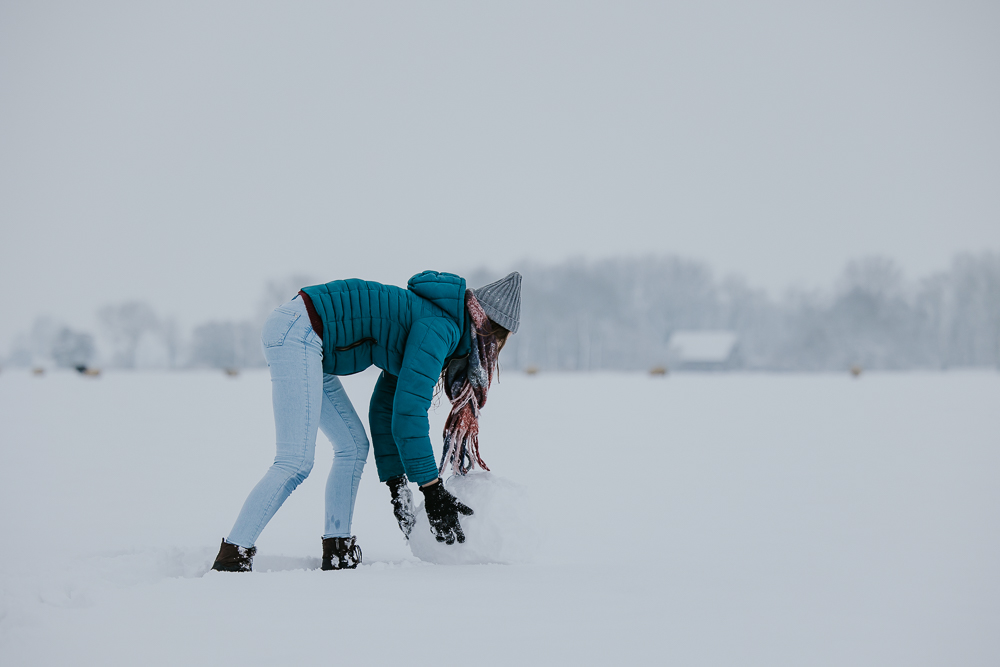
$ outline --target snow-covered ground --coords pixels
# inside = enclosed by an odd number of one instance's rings
[[[39,377],[6,370],[0,378],[0,665],[386,665],[580,665],[996,666],[1000,658],[1000,373],[821,375],[673,375],[662,379],[635,374],[503,375],[483,415],[482,453],[506,488],[481,515],[516,534],[512,564],[443,565],[421,562],[404,543],[371,460],[362,481],[354,524],[366,561],[357,571],[319,572],[323,485],[332,454],[321,434],[314,473],[287,502],[259,540],[254,574],[205,573],[247,493],[271,462],[273,427],[266,371],[228,378],[216,373],[107,373],[98,380],[61,372]],[[375,375],[367,372],[344,382],[363,415]],[[447,409],[442,405],[431,417],[436,442]],[[506,514],[504,496],[519,506]]]

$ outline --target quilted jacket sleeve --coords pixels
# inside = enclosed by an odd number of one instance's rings
[[[376,465],[380,481],[384,482],[405,472],[392,432],[392,419],[394,398],[397,385],[397,377],[383,371],[376,383],[370,402],[369,421]]]
[[[393,402],[392,433],[408,478],[419,485],[429,482],[439,476],[429,434],[428,412],[433,398],[433,393],[446,359],[457,344],[459,332],[457,327],[443,318],[430,318],[416,322],[409,333]]]

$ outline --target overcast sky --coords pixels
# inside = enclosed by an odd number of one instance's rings
[[[187,325],[211,318],[250,315],[266,280],[296,272],[327,279],[361,277],[397,283],[423,268],[462,271],[485,264],[501,270],[524,258],[554,262],[572,256],[672,253],[707,260],[720,274],[737,273],[777,294],[788,285],[830,285],[850,258],[876,253],[894,257],[910,277],[945,268],[956,251],[1000,250],[1000,2],[657,2],[185,3],[3,2],[0,21],[0,346],[44,312],[87,327],[99,305],[139,297]]]

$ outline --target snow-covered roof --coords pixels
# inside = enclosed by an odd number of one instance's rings
[[[671,336],[668,349],[671,355],[682,362],[718,363],[725,362],[732,353],[737,341],[737,336],[734,332],[722,330],[709,330],[707,331],[677,331]]]

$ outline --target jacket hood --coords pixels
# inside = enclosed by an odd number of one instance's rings
[[[425,271],[411,277],[407,284],[407,288],[419,297],[431,302],[453,318],[464,334],[466,327],[465,304],[466,280],[454,274],[432,271]]]

